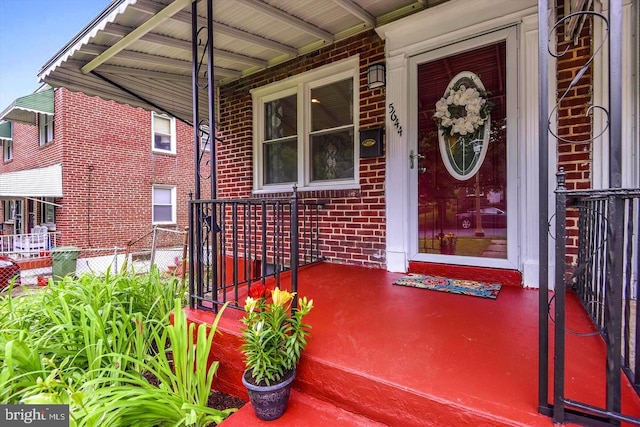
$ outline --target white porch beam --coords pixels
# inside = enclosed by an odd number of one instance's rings
[[[214,57],[217,58],[240,62],[249,65],[261,68],[267,68],[267,61],[262,60],[258,58],[251,57],[233,52],[219,49],[214,49]]]
[[[118,57],[127,60],[134,61],[146,64],[151,64],[166,67],[170,67],[184,72],[182,74],[191,73],[192,69],[192,62],[178,59],[137,52],[125,51],[119,53]],[[221,76],[228,77],[241,77],[241,72],[235,70],[218,67],[214,67],[215,72]],[[136,74],[138,70],[134,70]]]
[[[298,55],[298,50],[292,47],[272,40],[266,39],[256,34],[247,32],[216,21],[213,21],[214,32],[236,38],[236,39],[268,49],[283,53],[293,57]],[[156,13],[158,8],[154,3],[150,3],[148,0],[140,0],[130,7],[140,11],[151,14]],[[191,25],[191,13],[183,10],[181,10],[169,18],[185,24]],[[198,17],[198,25],[204,28],[207,24],[206,19]]]
[[[148,33],[140,38],[140,40],[185,51],[191,53],[191,42],[186,40],[179,39],[155,33]],[[240,62],[249,65],[261,68],[267,68],[267,61],[258,58],[224,50],[214,49],[214,57]],[[123,37],[133,29],[116,24],[112,24],[105,28],[104,32],[116,36]],[[203,46],[199,50],[204,51]]]
[[[242,76],[242,72],[219,67],[214,67],[214,77],[220,76],[225,77],[231,77],[238,78]]]
[[[81,68],[82,73],[87,74],[96,69],[97,67],[128,47],[132,43],[172,16],[179,12],[192,2],[192,0],[176,0],[170,4],[134,30],[115,44],[110,47],[97,57]]]
[[[323,40],[328,43],[331,43],[335,41],[334,35],[318,27],[289,14],[259,0],[237,0],[235,1],[278,20],[284,23],[295,27],[314,36]]]
[[[191,42],[186,40],[179,39],[155,33],[147,33],[139,38],[139,40],[183,50],[191,51]],[[117,24],[109,24],[104,28],[103,33],[123,38],[128,34],[132,32],[134,28],[132,28]]]
[[[265,39],[257,35],[240,30],[218,22],[214,22],[214,31],[220,34],[224,34],[231,37],[269,49],[284,53],[290,56],[294,57],[298,55],[298,50],[294,48],[271,40]]]
[[[191,72],[181,72],[171,73],[126,67],[114,65],[104,64],[100,67],[100,71],[107,74],[124,75],[147,78],[151,78],[179,82],[184,82],[186,78],[191,83]],[[79,70],[84,64],[82,61],[76,60],[69,60],[66,62],[71,68],[75,67]]]
[[[189,61],[150,54],[146,53],[130,51],[122,51],[118,53],[118,58],[143,63],[156,65],[165,67],[178,68],[176,69],[191,71],[192,65],[191,61]],[[89,54],[96,54],[96,45],[87,45],[82,47],[81,52]],[[84,72],[84,67],[80,69]]]
[[[104,74],[125,75],[136,77],[148,78],[152,79],[178,82],[187,84],[191,82],[191,74],[189,73],[177,74],[140,69],[136,69],[106,64],[101,66],[99,71]]]
[[[351,0],[334,0],[334,2],[347,11],[358,18],[363,21],[368,25],[372,27],[376,26],[376,18]]]

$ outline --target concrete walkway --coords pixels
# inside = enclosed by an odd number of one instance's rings
[[[490,245],[481,255],[481,257],[492,258],[507,258],[507,241],[502,239],[493,239]]]

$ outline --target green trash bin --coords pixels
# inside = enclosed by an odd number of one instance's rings
[[[74,274],[76,271],[76,263],[80,249],[78,247],[70,246],[65,246],[61,247],[58,247],[51,250],[52,264],[52,275],[55,283],[65,276]]]

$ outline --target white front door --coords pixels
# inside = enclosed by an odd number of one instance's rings
[[[518,178],[517,153],[518,149],[517,136],[518,118],[516,113],[517,83],[515,27],[482,36],[414,56],[409,60],[410,104],[409,116],[412,120],[409,139],[410,154],[409,165],[410,188],[408,209],[412,234],[410,245],[410,260],[517,269]]]

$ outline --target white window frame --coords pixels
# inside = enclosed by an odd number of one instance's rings
[[[152,185],[151,203],[151,208],[152,224],[176,224],[176,187],[168,185]],[[161,204],[156,204],[155,199],[155,190],[171,190],[171,219],[168,221],[156,221],[154,217],[154,207]]]
[[[8,223],[13,223],[14,217],[15,219],[15,200],[4,200],[2,201],[3,205],[3,222]]]
[[[3,161],[9,161],[13,159],[13,141],[11,140],[4,140],[3,143]]]
[[[200,149],[204,152],[210,152],[212,137],[215,141],[215,135],[212,135],[211,131],[208,125],[201,125],[199,130],[200,142]]]
[[[175,118],[167,115],[154,112],[152,112],[151,119],[151,126],[152,130],[151,135],[151,144],[152,152],[171,154],[176,154],[176,127]],[[170,121],[170,149],[166,150],[155,147],[155,117],[166,119]]]
[[[41,224],[55,224],[56,213],[55,210],[55,198],[42,198],[40,217],[41,219]]]
[[[39,142],[41,146],[45,145],[53,141],[54,137],[54,116],[52,115],[42,113],[38,113]]]
[[[359,55],[330,64],[257,89],[252,90],[253,104],[253,127],[254,193],[290,192],[294,183],[300,191],[347,189],[359,189],[359,116],[360,97],[359,90],[360,82]],[[310,182],[311,167],[310,154],[311,118],[311,89],[343,80],[353,78],[353,104],[354,169],[353,179],[317,182]],[[297,136],[298,158],[298,173],[297,182],[282,184],[264,184],[264,178],[263,149],[265,104],[293,94],[297,94]]]

